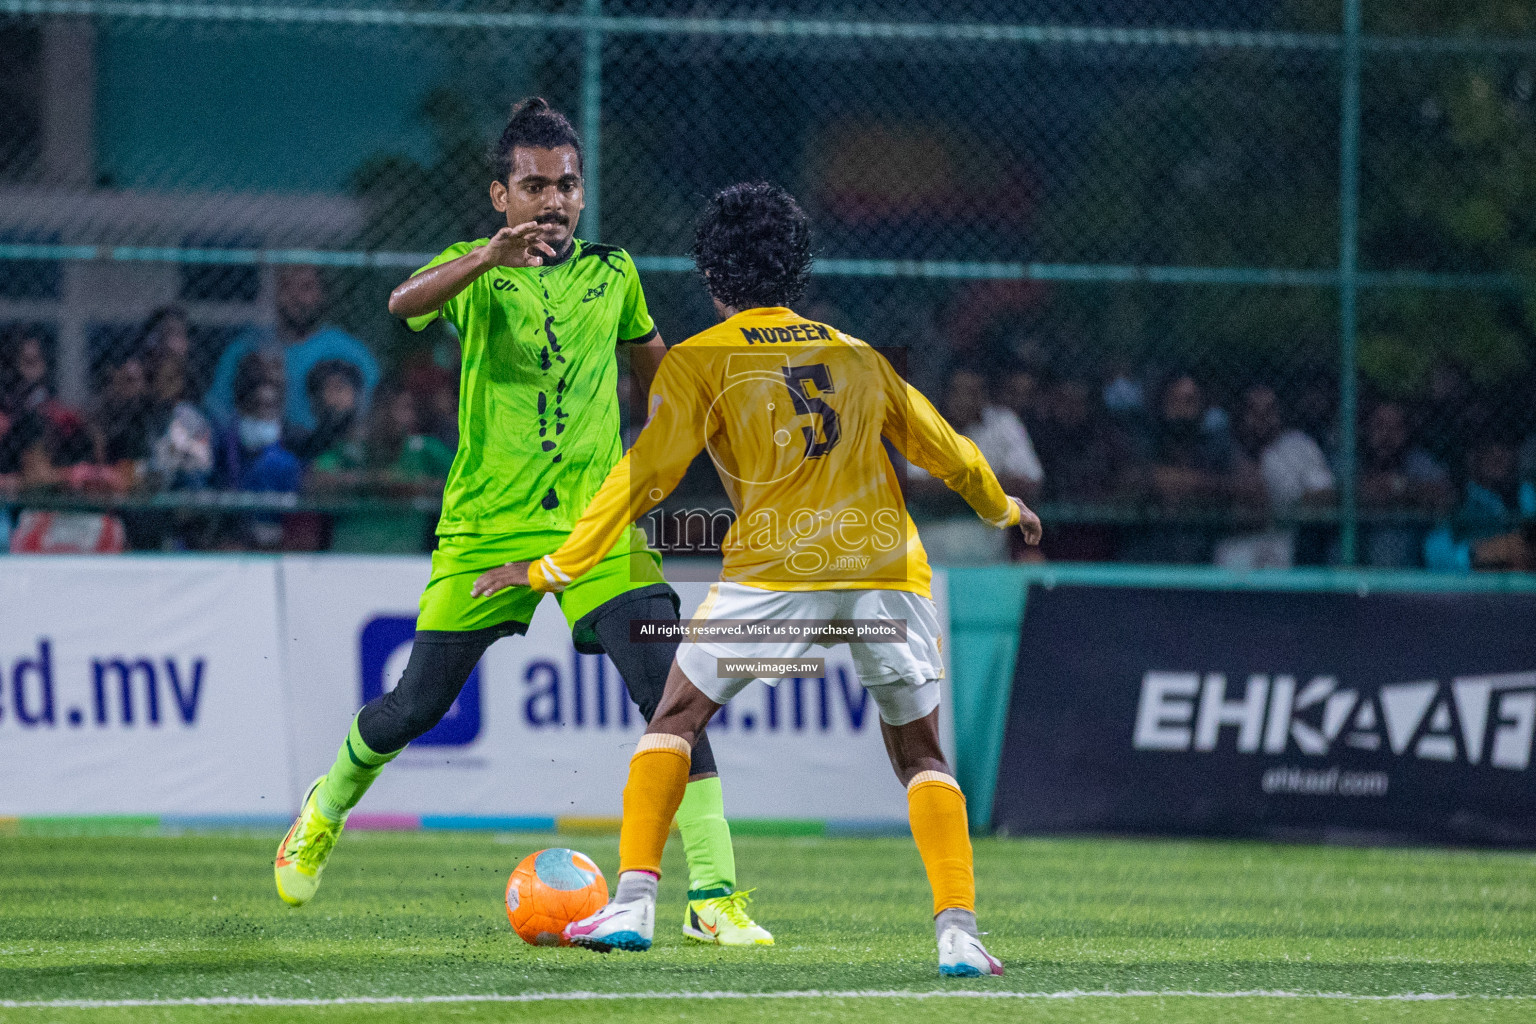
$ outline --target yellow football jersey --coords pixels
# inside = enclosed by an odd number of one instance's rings
[[[529,570],[536,590],[558,590],[596,564],[616,544],[625,528],[667,496],[702,449],[709,453],[738,515],[721,544],[724,580],[773,590],[902,589],[930,596],[931,571],[883,441],[960,494],[983,519],[1001,528],[1018,523],[1019,515],[973,442],[954,431],[920,392],[905,383],[881,354],[859,340],[781,307],[746,310],[672,348],[661,364],[651,391],[648,421],[632,448],[613,469],[564,544]]]

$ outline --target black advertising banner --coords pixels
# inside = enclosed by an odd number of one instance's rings
[[[1088,831],[1293,838],[1536,845],[1536,768],[1531,765],[1536,716],[1536,594],[1366,594],[1168,590],[1067,586],[1029,592],[995,798],[993,826],[1005,833]]]

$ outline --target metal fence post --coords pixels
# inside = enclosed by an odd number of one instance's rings
[[[602,70],[603,30],[593,23],[603,15],[602,0],[583,0],[583,16],[590,21],[583,33],[583,53],[581,99],[581,131],[584,153],[585,207],[582,216],[582,236],[593,241],[600,241]]]
[[[1344,564],[1353,565],[1358,561],[1357,448],[1357,293],[1361,38],[1361,0],[1343,0],[1343,38],[1341,78],[1339,288],[1340,316],[1340,472],[1341,556]]]

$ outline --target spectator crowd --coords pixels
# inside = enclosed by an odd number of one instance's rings
[[[212,360],[179,306],[158,309],[133,340],[95,366],[97,397],[83,409],[69,406],[55,394],[47,338],[23,327],[0,337],[0,504],[0,532],[9,529],[12,550],[116,549],[418,551],[431,547],[433,508],[456,447],[456,375],[437,366],[386,377],[367,344],[325,321],[326,295],[314,268],[289,266],[277,273],[274,324],[238,333]],[[1219,564],[1237,569],[1337,564],[1341,559],[1337,510],[1342,473],[1337,383],[1328,373],[1239,381],[1191,372],[1054,356],[1049,343],[1027,340],[998,345],[959,332],[952,338],[909,317],[904,371],[983,452],[1009,491],[1040,505],[1048,528],[1039,553],[978,522],[938,480],[905,466],[909,497],[934,560],[958,565],[1018,558]],[[1536,569],[1536,381],[1495,401],[1452,364],[1441,364],[1414,401],[1364,392],[1357,422],[1358,561],[1367,566],[1448,569]],[[719,487],[698,465],[684,481],[684,495]],[[94,498],[108,513],[71,508],[68,496]],[[811,317],[844,323],[832,308],[808,308]],[[126,500],[171,492],[194,500]]]
[[[1223,388],[1186,370],[1140,376],[1118,365],[1097,376],[1039,368],[983,372],[963,366],[948,371],[940,409],[987,457],[1010,492],[1040,501],[1049,528],[1039,554],[1013,546],[1012,557],[1221,565],[1238,569],[1337,564],[1342,560],[1337,513],[1342,472],[1336,382],[1325,379],[1258,381]],[[1407,402],[1369,392],[1362,396],[1357,431],[1358,562],[1366,566],[1447,570],[1536,569],[1536,382],[1522,401],[1488,402],[1454,367],[1442,366],[1432,376],[1442,399]],[[941,562],[991,561],[1001,555],[935,482],[909,467],[909,493],[929,506],[941,523],[922,532],[936,538]]]
[[[245,329],[224,347],[207,382],[199,379],[200,356],[186,312],[178,306],[162,307],[147,318],[131,344],[109,352],[96,368],[97,396],[85,408],[70,407],[56,395],[46,337],[27,327],[13,328],[0,339],[0,499],[19,506],[19,515],[0,510],[0,531],[9,530],[11,550],[295,550],[426,551],[435,517],[425,510],[383,515],[348,510],[334,516],[280,509],[300,498],[432,496],[440,491],[456,444],[455,397],[433,393],[456,383],[444,372],[382,382],[379,362],[363,342],[324,321],[325,297],[320,276],[312,267],[283,267],[276,278],[274,325]],[[70,508],[70,496],[115,508],[107,513]],[[133,501],[169,492],[191,500]]]

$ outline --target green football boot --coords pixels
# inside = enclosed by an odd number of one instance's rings
[[[773,936],[753,920],[746,909],[752,890],[740,890],[725,895],[688,901],[683,926],[684,935],[693,941],[728,946],[746,946],[773,945]]]
[[[326,776],[321,776],[310,787],[299,815],[278,848],[274,864],[276,886],[279,896],[291,906],[302,906],[314,897],[319,885],[321,873],[344,826],[344,821],[332,821],[321,814],[316,804],[315,795]]]

